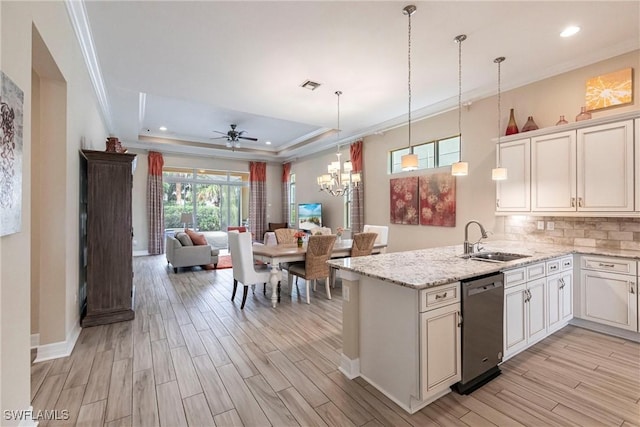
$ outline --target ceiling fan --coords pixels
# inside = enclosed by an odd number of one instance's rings
[[[240,147],[240,140],[258,141],[257,138],[242,136],[246,131],[236,131],[237,124],[230,124],[231,129],[227,132],[215,131],[214,132],[224,135],[216,138],[211,139],[218,139],[227,138],[227,147],[232,148],[236,148]]]

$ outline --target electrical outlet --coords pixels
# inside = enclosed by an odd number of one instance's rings
[[[546,225],[547,225],[547,230],[549,231],[553,231],[555,229],[555,225],[553,221],[548,221]]]
[[[537,229],[540,230],[544,230],[545,226],[545,225],[544,221],[540,220],[542,221],[537,221]]]
[[[343,299],[345,302],[349,302],[350,300],[350,287],[348,286],[343,286]]]

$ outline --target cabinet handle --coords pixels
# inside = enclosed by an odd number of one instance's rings
[[[445,294],[436,294],[435,299],[438,300],[436,299],[446,298],[447,296],[447,292],[443,293]]]
[[[599,263],[600,268],[601,267],[608,268],[614,268],[615,266],[615,264],[609,263],[611,264]]]
[[[562,277],[561,279],[560,277],[559,282],[561,283],[561,287],[560,285],[559,289],[563,289],[565,287],[565,283]]]
[[[500,207],[500,203],[499,199],[496,199],[496,207],[498,208]]]
[[[571,200],[571,207],[575,207],[576,206],[575,203],[576,200],[575,197],[572,197]]]
[[[578,200],[578,205],[579,207],[583,207],[583,201],[582,197],[579,197]]]
[[[530,291],[525,289],[525,303],[529,302],[531,299],[531,295]]]
[[[462,315],[460,311],[457,312],[458,318],[458,322],[457,326],[460,327],[461,327],[463,323],[463,319]]]
[[[633,284],[631,284],[630,288],[630,292],[631,294],[635,294],[635,292]]]

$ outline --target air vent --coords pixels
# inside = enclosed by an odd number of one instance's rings
[[[309,80],[307,80],[301,84],[301,87],[312,91],[318,88],[322,84]]]

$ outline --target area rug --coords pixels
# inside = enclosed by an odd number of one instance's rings
[[[225,269],[232,268],[232,264],[231,257],[230,255],[221,255],[223,256],[219,256],[218,260],[217,269]],[[215,269],[213,264],[210,264],[203,267],[207,270],[211,270]]]

